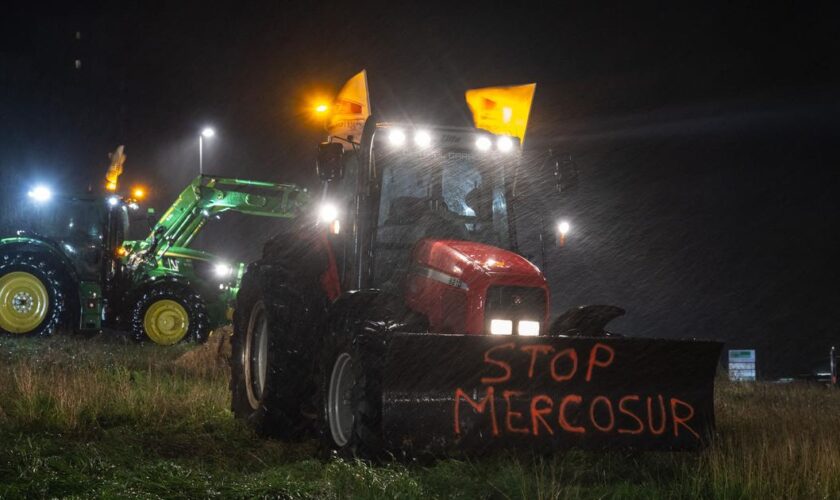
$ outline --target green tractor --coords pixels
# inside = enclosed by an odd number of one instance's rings
[[[137,340],[148,339],[163,346],[185,341],[203,341],[211,330],[228,322],[244,268],[242,263],[228,264],[209,253],[190,248],[190,244],[209,220],[225,212],[280,218],[294,218],[310,196],[305,189],[291,185],[200,175],[191,182],[156,223],[153,219],[153,211],[149,209],[151,230],[145,240],[126,241],[130,213],[138,209],[136,200],[128,196],[110,195],[60,196],[41,186],[29,191],[26,227],[0,239],[0,332],[19,335],[50,335],[59,329],[97,331],[104,327],[128,330]]]

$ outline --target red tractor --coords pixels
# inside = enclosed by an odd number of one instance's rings
[[[626,338],[605,332],[604,325],[624,311],[611,305],[578,308],[550,323],[549,288],[542,271],[517,252],[516,222],[520,197],[516,186],[528,175],[531,183],[553,183],[559,172],[545,172],[545,179],[534,179],[517,139],[470,128],[426,128],[377,123],[368,118],[361,138],[348,149],[338,142],[320,144],[316,169],[325,186],[318,214],[268,241],[261,259],[251,264],[244,276],[235,311],[231,384],[233,412],[261,433],[289,440],[316,431],[328,446],[348,455],[375,455],[387,450],[394,453],[436,453],[518,446],[549,450],[567,446],[693,449],[704,443],[713,425],[713,381],[720,343]]]

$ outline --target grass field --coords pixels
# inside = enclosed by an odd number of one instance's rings
[[[374,465],[359,462],[320,459],[313,443],[290,445],[258,438],[232,418],[229,407],[226,369],[213,344],[191,350],[185,347],[167,348],[134,344],[115,334],[88,338],[76,336],[45,339],[0,338],[0,497],[131,497],[192,498],[196,497],[367,498],[652,498],[697,497],[720,498],[840,498],[840,391],[809,385],[735,384],[719,383],[717,396],[718,434],[712,447],[698,454],[563,451],[552,458],[510,454],[481,459],[439,461],[430,465],[397,463]]]

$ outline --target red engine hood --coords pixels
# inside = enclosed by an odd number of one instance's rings
[[[511,285],[545,287],[546,281],[539,268],[518,254],[485,244],[467,241],[426,239],[419,241],[413,252],[413,264],[430,268],[462,281],[468,286],[478,282],[492,281]]]
[[[424,239],[417,243],[412,256],[412,269],[406,282],[405,299],[410,308],[428,318],[431,331],[442,333],[486,334],[485,299],[490,288],[496,286],[538,288],[544,290],[543,323],[547,323],[549,292],[546,280],[538,268],[517,254],[488,245],[468,241]]]

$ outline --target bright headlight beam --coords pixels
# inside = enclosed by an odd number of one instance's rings
[[[513,148],[514,144],[512,138],[505,136],[500,136],[497,141],[497,149],[502,152],[510,152]]]
[[[27,194],[30,198],[39,203],[48,202],[52,197],[52,192],[47,186],[39,185],[30,190]]]
[[[493,335],[511,335],[513,330],[513,324],[511,320],[496,319],[492,319],[490,323],[490,333]]]
[[[214,269],[214,274],[219,278],[225,278],[229,277],[232,272],[232,268],[229,264],[222,262],[215,264]]]
[[[331,203],[323,203],[319,208],[318,215],[319,221],[326,224],[329,224],[338,219],[339,215],[338,208]]]
[[[415,144],[420,148],[424,148],[428,147],[431,143],[431,136],[429,132],[424,130],[420,130],[415,133],[414,140]]]
[[[561,235],[565,236],[570,230],[570,226],[569,222],[564,220],[565,221],[560,221],[558,225],[558,229]]]
[[[518,334],[521,336],[539,336],[540,324],[538,321],[521,320],[518,324]]]
[[[110,206],[115,206],[118,204],[119,200],[116,196],[112,196],[107,198],[107,201]]]
[[[486,151],[490,149],[492,145],[491,139],[485,136],[481,136],[476,139],[475,145],[478,150],[482,151]]]
[[[405,133],[400,129],[392,129],[389,133],[388,138],[390,143],[395,146],[400,146],[405,143],[406,137]]]

